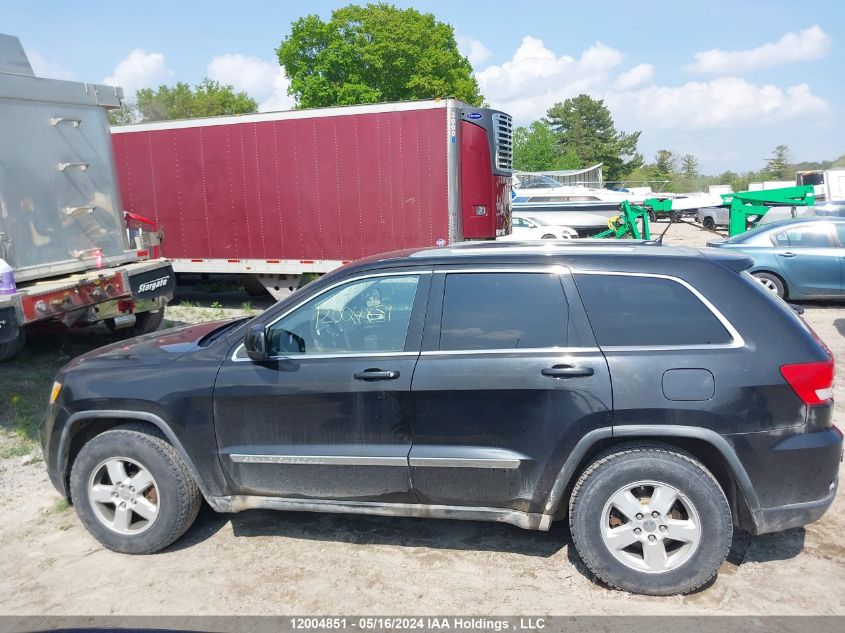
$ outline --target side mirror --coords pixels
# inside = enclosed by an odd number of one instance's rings
[[[245,334],[244,343],[244,347],[250,359],[258,362],[267,360],[267,343],[263,324],[253,324],[248,327]]]

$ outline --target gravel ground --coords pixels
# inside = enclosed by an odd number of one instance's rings
[[[573,551],[566,526],[558,523],[549,533],[527,532],[505,524],[251,511],[235,515],[217,515],[206,507],[186,536],[160,555],[130,557],[109,552],[91,538],[52,488],[31,437],[55,371],[72,356],[103,343],[100,332],[71,337],[48,337],[30,346],[21,359],[0,369],[0,615],[222,614],[622,614],[629,615],[686,614],[845,614],[845,502],[841,493],[824,519],[803,529],[759,537],[737,535],[731,555],[714,582],[691,596],[649,599],[606,589],[593,582]],[[206,306],[185,305],[168,309],[168,323],[203,321],[242,313],[263,304],[234,292],[208,295],[197,290],[181,299]],[[808,303],[805,317],[840,360],[845,360],[845,305]],[[709,235],[693,225],[672,225],[666,242],[702,244]],[[845,403],[845,389],[841,381],[836,390],[837,403]],[[843,404],[836,404],[836,417],[841,420]]]

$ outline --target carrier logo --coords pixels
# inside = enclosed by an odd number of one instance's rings
[[[167,285],[169,280],[169,275],[164,277],[158,278],[153,280],[142,283],[138,286],[138,293],[142,293],[152,291]]]
[[[484,114],[477,112],[471,112],[465,116],[469,119],[473,119],[473,120],[482,118]]]

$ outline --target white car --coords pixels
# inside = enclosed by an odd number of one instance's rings
[[[569,227],[549,224],[540,219],[535,216],[527,216],[516,213],[512,213],[512,231],[511,235],[503,236],[496,239],[501,240],[525,240],[548,239],[573,239],[578,237],[577,231]]]

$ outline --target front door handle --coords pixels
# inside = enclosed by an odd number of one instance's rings
[[[795,257],[798,253],[789,252],[786,252],[782,253],[778,253],[778,255],[782,257],[787,258]]]
[[[400,372],[395,370],[368,369],[363,371],[354,373],[353,378],[357,380],[371,381],[388,380],[394,380],[400,377]]]
[[[594,370],[592,367],[565,365],[557,365],[552,367],[541,369],[541,375],[556,378],[564,378],[584,376],[590,376],[594,374]]]

